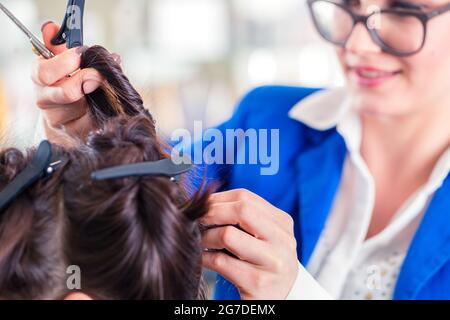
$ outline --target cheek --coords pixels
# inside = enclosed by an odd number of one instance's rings
[[[344,49],[340,47],[336,47],[335,52],[342,69],[345,73],[345,66],[344,53]]]
[[[417,92],[421,95],[417,101],[426,104],[431,102],[435,99],[441,99],[450,97],[450,42],[447,36],[438,30],[434,31],[437,28],[431,28],[431,24],[425,45],[422,51],[412,57],[404,59],[405,74],[410,93],[417,96]]]

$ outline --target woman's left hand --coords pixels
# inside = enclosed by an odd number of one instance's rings
[[[211,207],[202,224],[215,227],[206,231],[203,236],[203,248],[208,249],[225,249],[236,257],[219,251],[203,252],[203,266],[220,274],[234,284],[239,290],[242,299],[264,299],[277,300],[286,299],[296,279],[298,271],[298,263],[292,218],[286,213],[278,209],[260,197],[246,190],[241,189],[221,193],[213,194],[210,201]]]

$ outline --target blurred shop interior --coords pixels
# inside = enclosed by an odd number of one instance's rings
[[[204,127],[217,125],[230,116],[239,98],[253,87],[266,84],[281,84],[311,86],[340,86],[344,80],[332,47],[321,41],[314,31],[308,13],[305,0],[86,0],[85,27],[85,45],[99,44],[122,56],[124,70],[143,97],[147,106],[155,116],[161,133],[170,135],[173,130],[179,128],[192,129],[194,120],[202,120]],[[25,36],[2,14],[0,18],[1,41],[0,46],[0,129],[3,143],[24,147],[33,143],[39,113],[34,101],[34,88],[29,76],[35,57]],[[43,22],[50,20],[61,23],[66,6],[67,0],[5,0],[1,2],[22,20],[35,34],[40,35],[40,27]]]

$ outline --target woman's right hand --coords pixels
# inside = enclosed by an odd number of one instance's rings
[[[88,107],[85,95],[94,92],[101,84],[103,79],[99,72],[91,68],[80,70],[81,55],[88,47],[82,47],[67,49],[65,45],[55,46],[51,45],[51,40],[58,32],[59,26],[51,22],[43,24],[42,31],[45,46],[57,55],[54,58],[47,60],[41,57],[38,58],[33,69],[32,75],[32,79],[36,87],[36,101],[37,105],[42,111],[45,131],[48,139],[53,142],[60,142],[59,138],[61,129],[73,135],[80,136],[92,129],[93,125],[88,112]]]
[[[206,250],[203,254],[203,266],[220,274],[231,282],[238,288],[241,298],[245,300],[275,300],[286,299],[294,286],[299,270],[299,264],[297,256],[297,244],[294,234],[294,222],[290,215],[277,208],[259,196],[247,190],[240,189],[214,194],[210,197],[210,210],[202,220],[202,224],[211,227],[203,233],[202,247]],[[225,248],[230,254],[223,252]]]

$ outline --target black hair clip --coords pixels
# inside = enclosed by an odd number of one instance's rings
[[[51,43],[54,45],[59,45],[67,43],[67,48],[72,48],[76,47],[83,46],[83,24],[84,14],[85,0],[69,0],[67,6],[66,13],[60,29],[56,36],[52,39]]]
[[[163,160],[152,162],[145,162],[126,165],[119,166],[105,169],[94,172],[91,174],[91,178],[97,181],[123,178],[130,177],[157,176],[162,176],[170,178],[173,181],[177,181],[177,177],[189,171],[192,167],[190,161],[183,161],[179,164],[174,163],[173,159],[169,158]]]
[[[39,180],[53,173],[55,165],[56,166],[62,161],[51,163],[52,159],[52,149],[51,144],[47,141],[43,141],[39,146],[33,158],[23,171],[18,174],[0,193],[0,212],[2,212],[19,196],[28,188]]]

